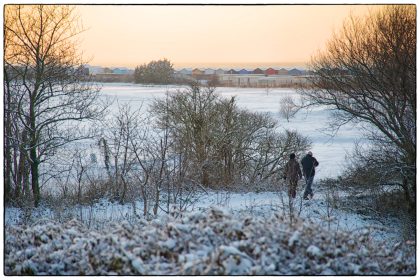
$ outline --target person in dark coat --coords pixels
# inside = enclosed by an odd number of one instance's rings
[[[315,173],[315,169],[319,164],[319,163],[313,155],[311,151],[310,150],[307,154],[301,161],[303,172],[303,174],[305,178],[306,184],[304,195],[304,199],[306,200],[310,199],[308,197],[309,195],[312,200],[313,196],[313,191],[311,187],[314,179]]]
[[[295,157],[295,153],[291,153],[293,154],[290,154],[290,158],[285,167],[283,179],[287,180],[288,189],[288,193],[289,197],[294,198],[296,197],[296,193],[297,185],[299,179],[302,179],[302,174],[300,166],[298,162]]]

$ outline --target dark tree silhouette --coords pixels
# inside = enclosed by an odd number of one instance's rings
[[[377,172],[392,173],[393,181],[398,181],[404,190],[410,206],[415,207],[416,173],[416,10],[415,5],[389,5],[370,12],[369,16],[362,18],[351,17],[344,24],[341,32],[334,35],[327,45],[326,50],[313,58],[311,70],[315,73],[309,78],[313,86],[309,89],[301,89],[309,105],[326,105],[334,109],[332,126],[338,129],[341,125],[351,122],[363,123],[376,149],[374,155],[382,157],[368,162],[375,165]],[[381,146],[381,152],[376,151]]]

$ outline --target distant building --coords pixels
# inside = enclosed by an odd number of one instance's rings
[[[129,74],[128,69],[117,68],[113,68],[115,69],[112,69],[112,73],[115,74],[120,75],[124,75]]]
[[[269,68],[265,70],[265,75],[277,75],[278,73],[278,71],[272,68]]]
[[[278,72],[277,75],[288,75],[289,73],[287,72],[290,72],[286,69],[284,68],[282,68],[277,71]]]
[[[309,82],[305,76],[276,75],[252,74],[223,74],[217,76],[221,86],[236,87],[254,87],[258,88],[275,87],[292,87],[296,86],[300,84],[305,84]]]
[[[264,74],[264,71],[262,69],[258,68],[257,68],[253,70],[253,74]]]
[[[199,76],[204,75],[204,71],[197,68],[196,68],[192,70],[192,76]]]
[[[245,69],[241,69],[238,73],[239,74],[250,74],[250,71],[249,71]]]
[[[226,72],[228,74],[238,74],[238,71],[234,70],[235,69],[231,69]]]
[[[92,75],[100,74],[104,73],[104,68],[99,66],[88,66],[89,72]]]
[[[215,70],[215,74],[218,75],[224,74],[227,72],[223,69],[219,68],[220,69]]]
[[[191,76],[192,74],[192,70],[190,69],[184,68],[176,72],[179,74],[187,76]]]
[[[290,75],[295,76],[302,75],[302,71],[295,68],[294,68],[288,71],[289,76]]]
[[[210,68],[207,68],[204,70],[204,74],[207,75],[214,75],[215,74],[215,70]]]

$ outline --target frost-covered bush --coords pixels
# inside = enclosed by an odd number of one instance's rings
[[[153,221],[138,220],[135,225],[127,222],[115,224],[102,231],[91,231],[81,224],[73,220],[63,224],[52,222],[43,222],[28,226],[6,226],[4,255],[5,274],[10,275],[412,275],[416,274],[415,246],[411,243],[399,243],[393,246],[370,242],[369,231],[356,234],[341,232],[330,233],[313,224],[299,222],[291,226],[276,215],[269,218],[252,217],[247,215],[233,216],[223,210],[214,208],[204,212],[197,212],[175,219],[168,216]]]

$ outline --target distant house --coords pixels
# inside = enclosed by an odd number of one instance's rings
[[[290,72],[286,69],[284,68],[280,68],[282,69],[279,69],[277,74],[280,75],[288,75],[289,73]]]
[[[190,69],[184,68],[176,72],[179,74],[188,76],[186,75],[192,75],[192,70]]]
[[[238,74],[238,71],[234,70],[235,69],[231,69],[226,72],[228,74]]]
[[[226,71],[220,68],[216,70],[215,69],[215,74],[218,75],[225,74]]]
[[[262,69],[258,68],[257,68],[253,70],[253,74],[264,74],[264,71]]]
[[[290,75],[295,76],[302,75],[302,71],[295,68],[294,68],[288,71],[289,76]]]
[[[215,70],[210,68],[208,68],[204,70],[204,74],[207,75],[214,75],[215,74]]]
[[[112,73],[114,74],[123,75],[128,74],[128,69],[114,68],[113,70],[112,68]]]
[[[104,68],[103,68],[99,66],[88,66],[89,70],[89,74],[93,75],[100,74],[104,73]]]
[[[272,68],[267,68],[269,69],[266,69],[264,73],[266,74],[264,75],[277,75],[278,73],[278,71]]]
[[[242,69],[237,73],[240,74],[250,74],[248,70],[244,69]]]
[[[204,71],[200,69],[196,68],[192,70],[192,76],[199,76],[204,74]]]

